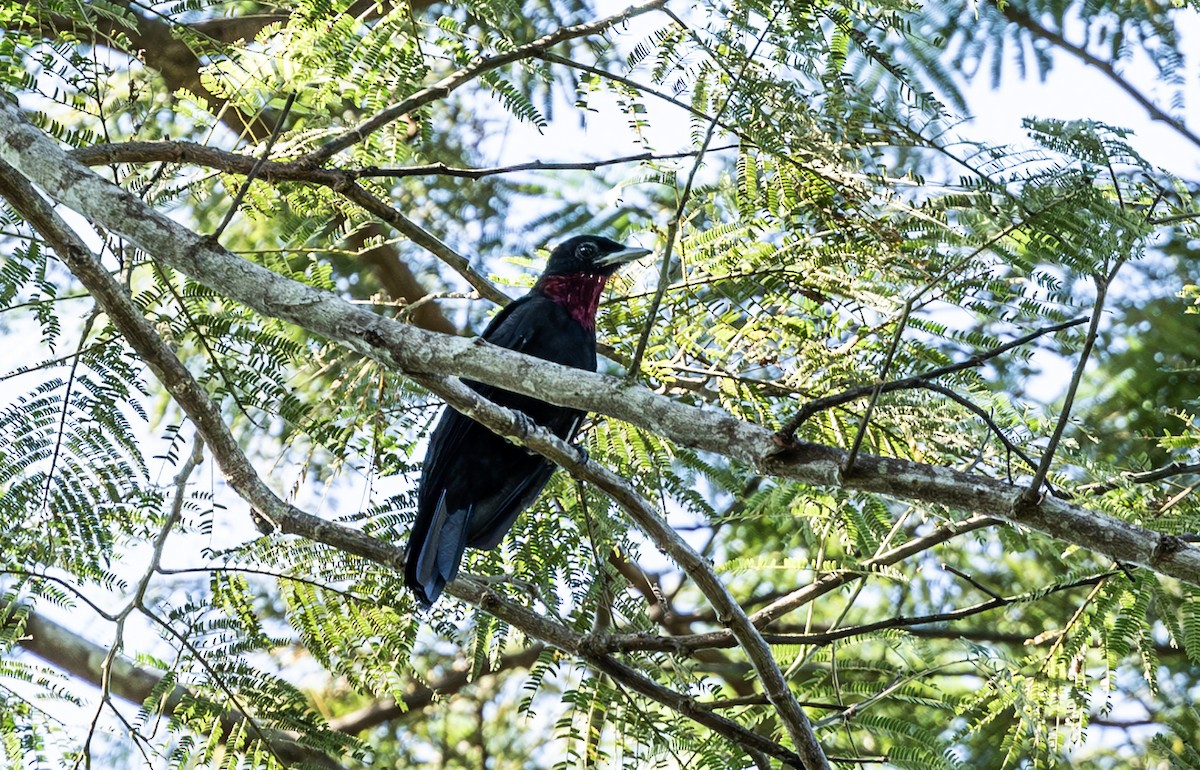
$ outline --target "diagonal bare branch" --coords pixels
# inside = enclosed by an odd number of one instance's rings
[[[122,145],[100,145],[75,151],[74,155],[87,164],[119,162],[144,162],[150,160],[173,162],[191,161],[227,172],[259,176],[269,181],[294,180],[325,186],[343,195],[449,265],[484,297],[503,306],[511,300],[470,264],[470,260],[355,181],[357,176],[350,172],[312,168],[298,162],[269,162],[248,156],[190,142],[132,142]]]
[[[1180,475],[1200,474],[1200,463],[1192,463],[1174,462],[1160,468],[1142,472],[1131,472],[1122,474],[1121,480],[1132,483],[1150,483],[1174,477]],[[1120,487],[1120,481],[1114,480],[1084,485],[1078,491],[1094,494],[1101,494]]]
[[[809,770],[828,770],[829,764],[811,727],[762,635],[718,578],[710,562],[694,550],[627,481],[606,467],[582,455],[577,449],[540,426],[532,425],[517,413],[498,408],[456,378],[419,376],[417,380],[444,397],[452,407],[513,442],[523,445],[549,458],[572,474],[604,491],[648,535],[658,548],[680,565],[713,606],[719,618],[746,652],[763,686],[768,699],[776,709]]]
[[[1102,59],[1088,51],[1085,46],[1073,43],[1065,38],[1061,32],[1053,30],[1040,23],[1026,10],[1012,3],[1002,3],[997,6],[1000,12],[1008,19],[1037,37],[1047,40],[1086,64],[1095,68],[1104,74],[1111,82],[1128,95],[1144,109],[1152,120],[1167,124],[1196,147],[1200,147],[1200,137],[1181,120],[1172,116],[1156,105],[1153,101],[1118,72],[1113,62]]]
[[[1067,389],[1059,417],[1033,477],[1026,490],[1014,503],[1014,507],[1025,507],[1033,504],[1042,493],[1041,489],[1047,478],[1059,443],[1071,416],[1074,400],[1098,334],[1099,325],[1103,314],[1107,292],[1112,277],[1120,267],[1123,260],[1112,269],[1112,275],[1107,277],[1099,275],[1093,276],[1096,287],[1096,297],[1084,343]]]
[[[924,635],[921,630],[912,627],[955,621],[1011,605],[1082,586],[1092,586],[1101,580],[1119,573],[1105,572],[1054,586],[1047,590],[1038,590],[1010,596],[998,596],[970,606],[918,616],[898,616],[866,624],[836,628],[828,626],[794,633],[768,633],[763,636],[772,644],[825,644],[842,639],[869,634],[883,630],[901,628],[916,636]],[[687,652],[714,647],[724,648],[733,647],[737,642],[732,636],[721,631],[710,634],[663,636],[647,633],[634,633],[615,635],[607,640],[613,652],[656,651]],[[1030,641],[1026,635],[1015,634],[1003,637],[1006,642],[1024,645]],[[957,635],[968,637],[972,635],[952,627],[938,632],[941,636],[949,637]]]
[[[627,372],[627,377],[637,381],[641,375],[641,363],[656,321],[660,307],[670,283],[671,257],[683,219],[684,214],[690,201],[696,177],[703,164],[704,158],[725,113],[733,101],[743,77],[747,74],[756,54],[765,41],[778,15],[782,9],[782,4],[771,16],[763,26],[752,49],[731,81],[724,99],[716,114],[709,121],[706,131],[690,169],[683,188],[679,193],[675,211],[667,226],[663,251],[659,258],[660,264],[658,284],[652,296]]]
[[[869,396],[878,387],[880,393],[888,393],[897,390],[915,388],[924,382],[931,381],[956,372],[977,367],[989,360],[1028,343],[1040,337],[1085,323],[1087,318],[1076,318],[1067,321],[1040,328],[987,350],[978,352],[961,361],[914,375],[890,381],[878,386],[870,385],[851,388],[841,392],[814,399],[804,404],[778,431],[781,441],[790,441],[799,427],[816,413]]]

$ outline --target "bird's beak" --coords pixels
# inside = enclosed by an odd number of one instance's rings
[[[622,265],[653,253],[650,249],[628,247],[619,251],[608,254],[595,261],[598,265],[605,266]]]

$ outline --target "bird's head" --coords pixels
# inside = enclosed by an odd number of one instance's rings
[[[651,253],[649,249],[627,247],[606,237],[585,235],[572,237],[559,245],[553,250],[543,276],[565,276],[579,274],[595,275],[608,277],[615,273],[622,265]]]
[[[575,236],[554,248],[545,270],[533,289],[567,309],[571,316],[586,329],[593,330],[601,293],[608,278],[624,264],[651,253],[648,249],[627,247],[610,239],[597,236]]]

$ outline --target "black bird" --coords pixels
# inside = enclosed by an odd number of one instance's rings
[[[418,513],[409,539],[404,580],[424,607],[433,606],[445,585],[456,576],[465,548],[493,549],[545,486],[555,467],[550,461],[500,437],[482,425],[447,407],[429,440],[418,497]],[[491,343],[560,364],[591,371],[597,370],[595,318],[603,286],[621,265],[651,253],[648,249],[630,248],[604,237],[576,236],[555,248],[541,277],[526,295],[512,302],[493,318],[481,337]],[[564,440],[570,440],[582,422],[583,412],[476,382],[465,382],[488,400],[519,411]]]

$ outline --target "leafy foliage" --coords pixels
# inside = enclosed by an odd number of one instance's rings
[[[39,128],[69,147],[129,149],[103,172],[133,194],[275,273],[414,321],[423,291],[454,293],[422,302],[444,326],[477,329],[492,308],[460,293],[467,272],[453,251],[498,285],[529,286],[540,262],[511,256],[582,228],[671,249],[670,262],[614,278],[598,327],[609,363],[678,400],[777,428],[815,399],[984,357],[920,387],[881,392],[818,412],[798,426],[802,439],[1026,483],[1040,452],[1054,452],[1050,483],[1086,506],[1173,536],[1200,531],[1194,485],[1179,473],[1137,475],[1160,467],[1196,470],[1193,213],[1195,181],[1153,166],[1129,129],[1092,120],[1028,119],[1020,148],[975,141],[958,121],[970,76],[1048,73],[1064,45],[1044,33],[1077,25],[1114,62],[1145,54],[1168,86],[1182,89],[1183,54],[1171,14],[1153,4],[765,4],[754,0],[642,14],[550,47],[527,47],[544,34],[603,18],[587,3],[483,0],[452,6],[300,0],[266,14],[208,3],[37,3],[0,6],[0,78]],[[717,714],[782,747],[792,740],[756,681],[746,651],[705,638],[727,627],[692,580],[661,557],[607,497],[561,472],[497,550],[471,553],[464,567],[500,597],[566,629],[645,680],[643,689],[480,609],[451,599],[420,615],[392,569],[303,538],[251,529],[246,505],[188,456],[194,440],[177,407],[30,224],[6,207],[0,273],[0,332],[36,346],[5,369],[0,430],[0,751],[11,765],[110,759],[112,765],[262,767],[349,764],[462,767],[736,767],[761,761],[743,744],[702,727],[695,713]],[[1200,591],[1029,531],[994,524],[950,536],[973,512],[763,477],[742,464],[677,445],[640,426],[595,416],[579,437],[590,456],[627,479],[706,559],[749,614],[809,591],[764,632],[828,756],[901,768],[1064,767],[1150,754],[1178,767],[1198,767],[1192,699],[1200,653]],[[384,541],[402,541],[413,516],[416,474],[437,401],[410,381],[305,330],[258,314],[106,233],[89,242],[218,408],[261,477],[300,507]],[[1036,347],[985,353],[1035,329],[1090,314],[1103,295],[1117,320],[1102,329],[1063,443],[1046,448],[1063,409],[1028,397]],[[95,692],[27,656],[34,617],[85,628],[102,653],[83,673]],[[1163,731],[1116,748],[1096,731],[1139,702]],[[1083,326],[1039,338],[1069,369],[1087,345]],[[1170,285],[1146,302],[1127,264]],[[486,171],[534,140],[525,167]],[[645,697],[646,686],[678,694],[682,707]],[[161,59],[195,58],[187,78]],[[244,156],[279,162],[245,174]]]

